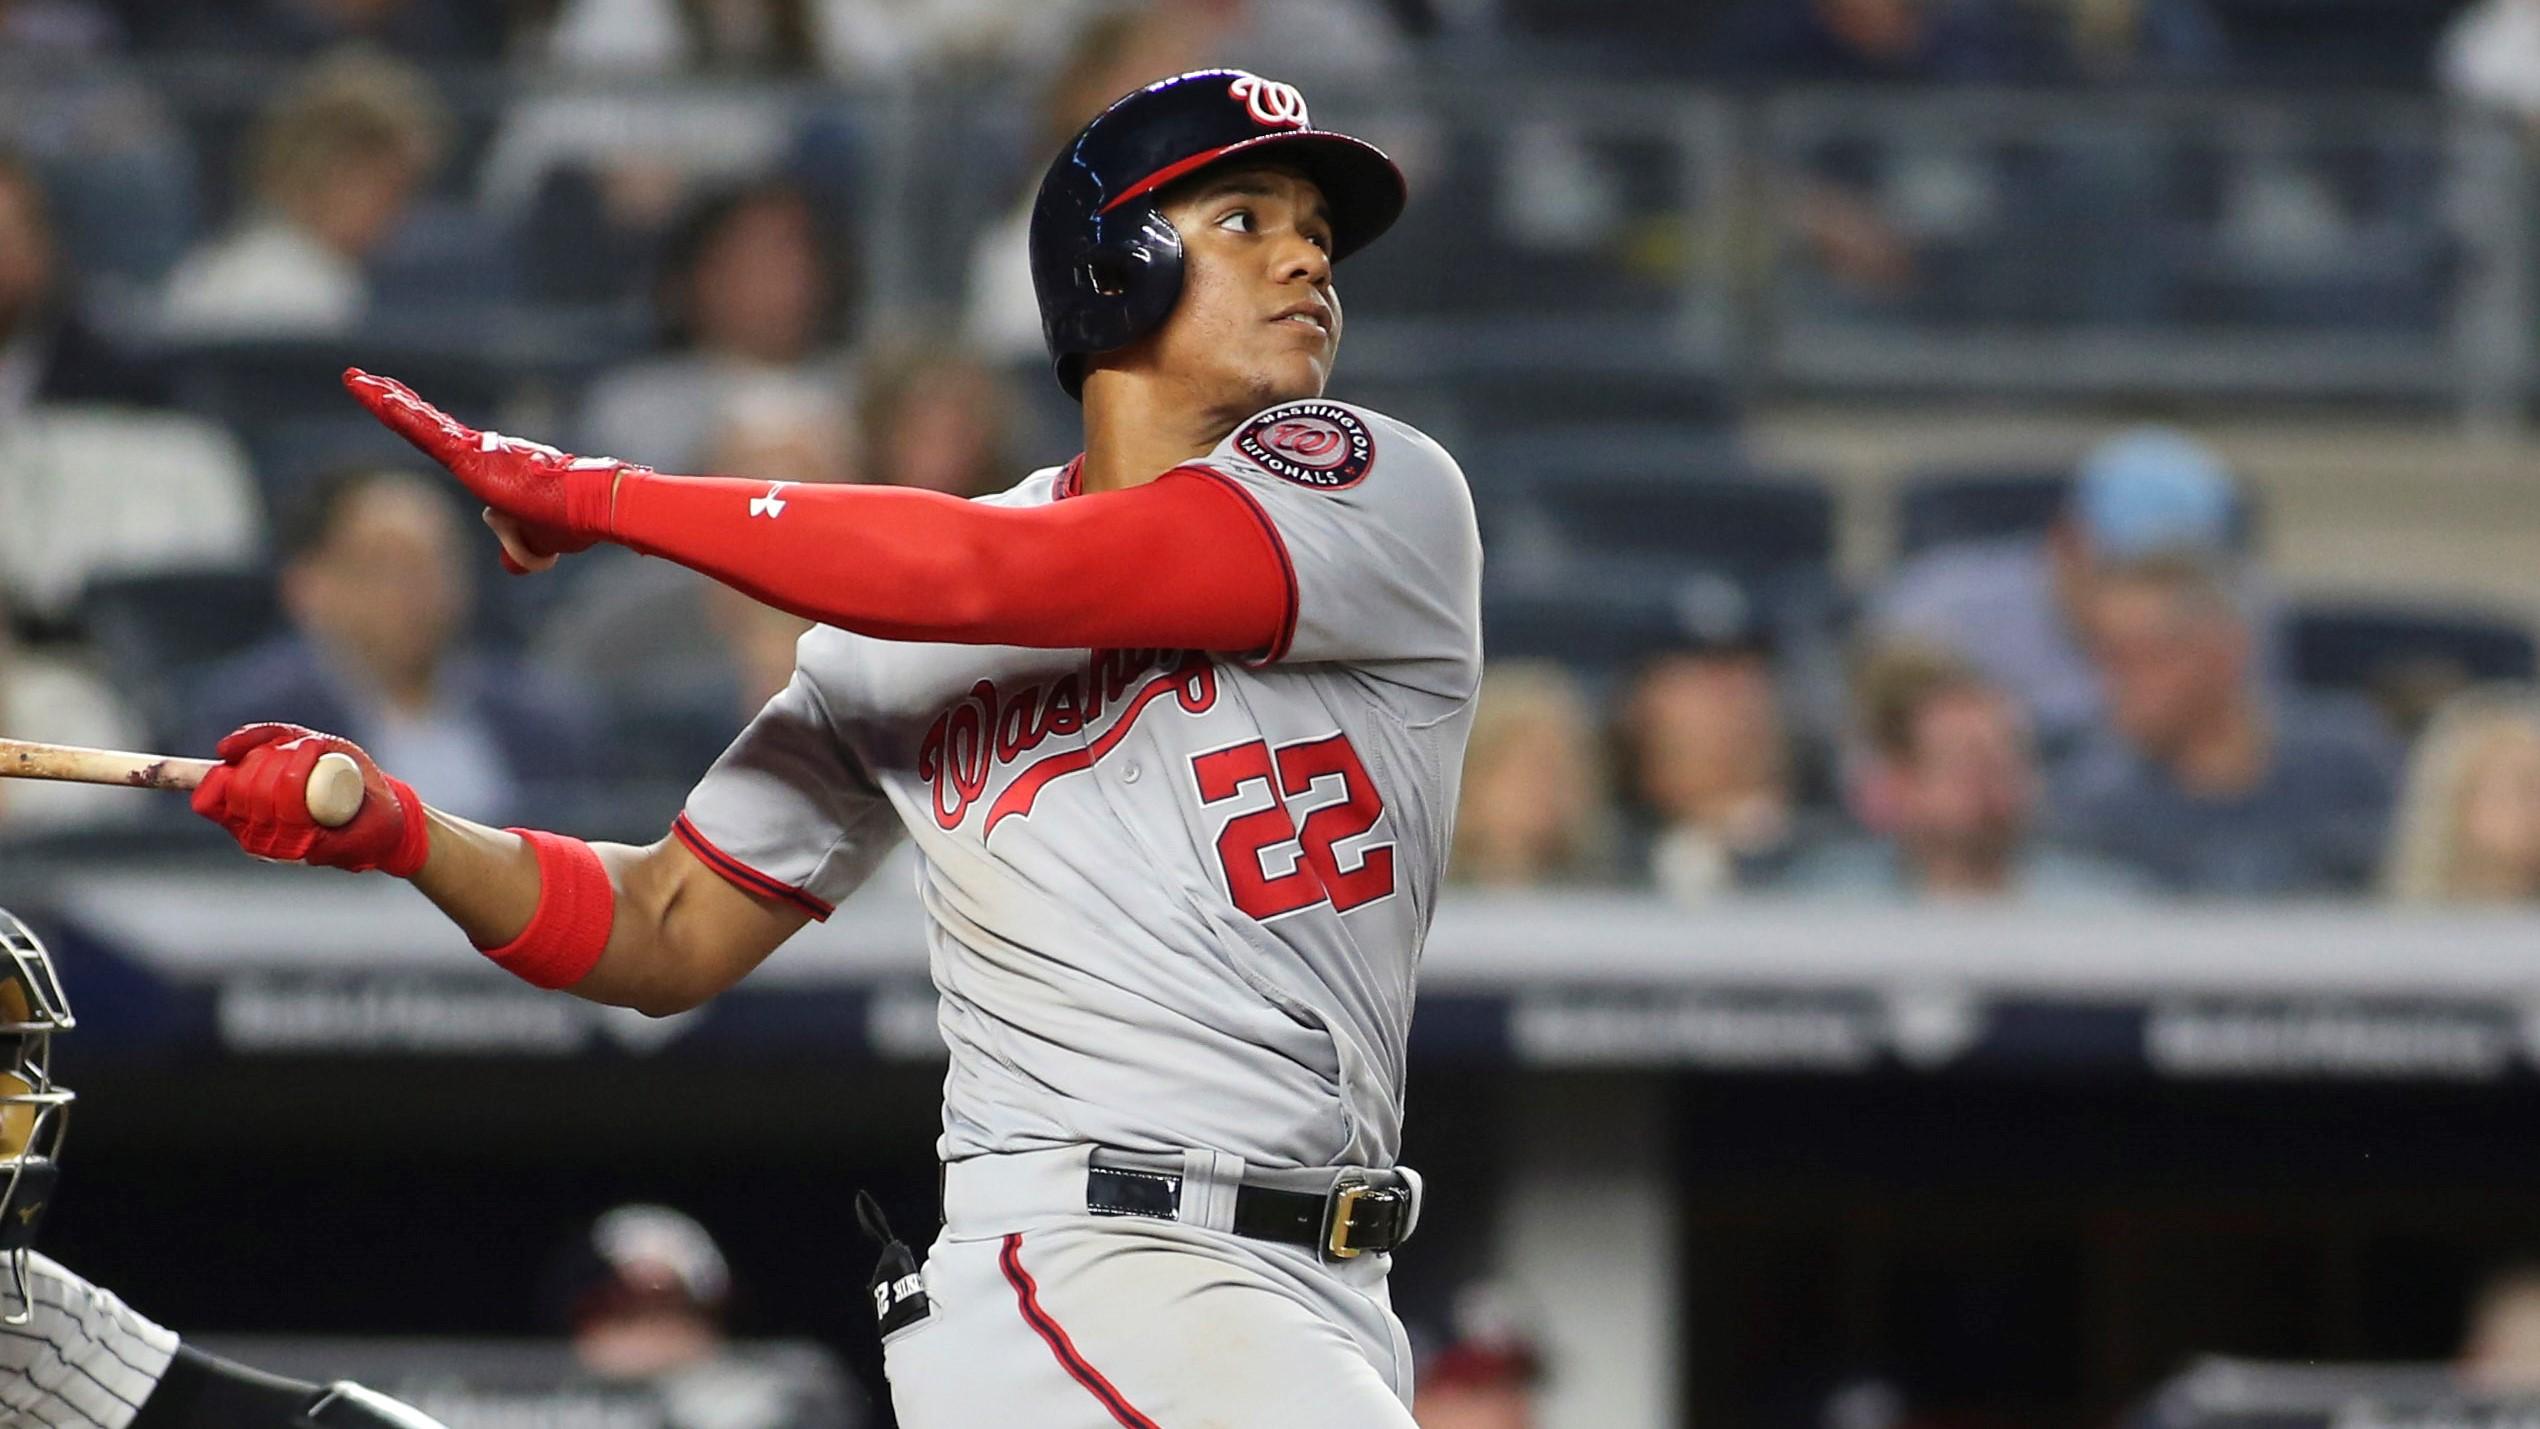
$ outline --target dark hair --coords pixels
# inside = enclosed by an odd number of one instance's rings
[[[273,523],[278,557],[286,564],[301,561],[315,554],[332,537],[354,499],[374,487],[393,486],[428,491],[438,499],[446,499],[439,485],[403,468],[363,465],[332,468],[311,479],[294,498],[281,505]]]
[[[734,221],[751,210],[773,204],[797,205],[808,218],[816,265],[826,289],[814,328],[820,341],[828,345],[842,340],[849,329],[857,276],[851,250],[832,217],[808,186],[780,174],[721,184],[703,190],[686,205],[662,237],[652,288],[658,340],[664,348],[683,349],[693,344],[696,336],[692,310],[695,274],[707,255]]]

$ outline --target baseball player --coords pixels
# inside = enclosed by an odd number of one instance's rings
[[[978,502],[901,489],[672,476],[465,428],[393,381],[348,372],[352,393],[484,500],[511,567],[533,570],[604,539],[676,561],[813,621],[793,678],[701,780],[665,840],[643,849],[474,825],[432,809],[341,739],[271,724],[232,733],[194,803],[255,854],[408,877],[495,962],[531,982],[661,1014],[699,1005],[851,893],[903,836],[915,842],[944,1042],[943,1227],[922,1267],[895,1246],[873,1288],[899,1420],[912,1428],[1407,1425],[1412,1366],[1385,1288],[1389,1255],[1417,1221],[1420,1181],[1396,1163],[1414,975],[1440,877],[1479,664],[1479,545],[1465,480],[1447,453],[1410,426],[1322,396],[1343,328],[1332,267],[1386,230],[1406,201],[1401,174],[1374,146],[1314,126],[1295,88],[1235,70],[1165,79],[1114,103],[1062,150],[1036,196],[1030,258],[1058,381],[1083,404],[1084,453]],[[302,804],[308,771],[330,750],[362,764],[367,802],[349,825],[316,828]]]
[[[19,919],[0,909],[0,1429],[363,1429],[443,1429],[436,1421],[398,1402],[352,1383],[318,1384],[270,1375],[203,1353],[32,1247],[58,1182],[59,1151],[73,1094],[50,1078],[50,1038],[75,1025],[47,949]]]

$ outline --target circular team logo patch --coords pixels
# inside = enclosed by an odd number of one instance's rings
[[[1260,414],[1241,431],[1235,445],[1243,455],[1283,479],[1318,490],[1335,491],[1353,487],[1367,475],[1374,458],[1372,436],[1361,417],[1338,403],[1314,401],[1291,404]]]

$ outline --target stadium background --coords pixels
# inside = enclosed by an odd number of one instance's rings
[[[2481,1287],[2540,1248],[2534,716],[2508,696],[2492,738],[2430,748],[2461,691],[2535,674],[2540,4],[2509,0],[1179,0],[1144,8],[1000,0],[123,0],[0,2],[0,593],[0,731],[197,753],[230,713],[389,720],[487,816],[648,840],[744,712],[785,632],[631,560],[520,582],[367,470],[414,467],[337,393],[346,362],[404,377],[469,420],[673,468],[975,487],[1068,457],[1071,413],[1037,359],[1015,221],[1053,137],[1138,78],[1223,61],[1301,83],[1319,119],[1388,144],[1412,178],[1408,219],[1340,275],[1352,322],[1335,392],[1423,425],[1465,463],[1489,541],[1496,732],[1467,781],[1468,848],[1430,948],[1406,1151],[1434,1192],[1396,1293],[1465,1411],[1495,1425],[2097,1425],[2123,1421],[2199,1357],[2446,1364],[2470,1354]],[[532,994],[480,965],[402,888],[246,864],[168,799],[0,792],[0,898],[53,937],[82,1027],[56,1054],[81,1100],[51,1242],[65,1259],[191,1335],[552,1340],[557,1252],[603,1207],[656,1199],[696,1214],[731,1259],[735,1333],[817,1343],[879,1389],[851,1191],[870,1186],[906,1232],[931,1221],[934,1061],[913,901],[894,872],[720,1005],[660,1024]],[[2116,492],[2098,530],[2159,594],[2219,597],[2264,710],[2331,709],[2379,745],[2273,778],[2230,829],[2154,799],[2106,708],[2024,710],[2014,638],[2066,619],[2047,589],[1927,632],[1985,669],[1970,736],[2036,798],[1996,814],[2020,850],[2099,854],[2084,876],[1975,899],[1917,892],[1912,817],[1877,794],[1926,753],[1863,729],[1859,676],[1914,572],[2038,553],[2094,462]],[[273,646],[316,589],[368,621]],[[2450,836],[2404,878],[2396,829],[2420,803]],[[364,661],[395,662],[429,720],[364,690]]]

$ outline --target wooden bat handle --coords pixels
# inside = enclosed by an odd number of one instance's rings
[[[26,778],[182,791],[194,790],[216,765],[215,761],[0,739],[0,778]],[[364,794],[360,769],[355,760],[340,752],[328,752],[315,763],[306,788],[307,810],[317,824],[331,828],[346,824],[359,811]]]

